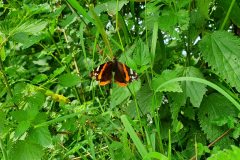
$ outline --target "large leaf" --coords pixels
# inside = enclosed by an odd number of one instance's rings
[[[42,146],[44,147],[48,147],[52,144],[51,135],[47,127],[37,127],[39,128],[34,128],[29,134],[29,136],[30,140],[36,143],[36,142]]]
[[[43,150],[41,146],[25,140],[26,141],[18,141],[14,147],[12,148],[10,156],[11,156],[11,159],[16,160],[41,160],[41,159],[43,155]]]
[[[237,111],[235,107],[223,96],[219,94],[215,93],[214,93],[205,98],[202,103],[199,112],[198,116],[200,124],[201,127],[203,131],[207,136],[207,138],[211,141],[215,140],[217,138],[221,135],[227,130],[227,126],[219,126],[215,123],[213,123],[220,120],[218,119],[223,119],[229,116],[236,117],[238,112]],[[227,136],[219,142],[218,143],[223,147],[224,145],[228,146],[230,142],[232,142],[229,137],[230,136]]]
[[[151,112],[152,111],[154,111],[156,107],[160,105],[162,98],[162,94],[158,94],[154,95],[153,91],[149,88],[149,85],[145,85],[140,89],[142,90],[138,91],[136,97],[137,103],[137,105],[135,101],[132,101],[128,107],[126,113],[132,117],[134,117],[138,115],[137,113],[137,109],[142,116],[142,114],[144,115]]]
[[[206,87],[206,85],[200,83],[188,81],[184,81],[186,82],[182,82],[182,89],[185,96],[185,98],[189,97],[191,102],[192,103],[194,107],[199,107],[203,98],[203,96],[207,90]],[[204,78],[202,74],[197,68],[191,67],[187,67],[185,68],[184,69],[184,76],[189,77],[193,77]]]
[[[166,70],[159,76],[155,77],[152,81],[152,89],[156,92],[182,92],[182,90],[179,83],[177,82],[170,83],[167,85],[161,85],[168,81],[172,79],[177,77],[177,72],[168,70]]]
[[[78,75],[74,74],[66,73],[68,74],[64,74],[59,77],[59,82],[62,86],[67,87],[71,87],[76,85],[80,83],[81,81],[80,77]]]
[[[229,149],[222,150],[215,153],[211,155],[212,156],[207,159],[209,160],[239,160],[240,154],[240,148],[235,146],[231,146],[232,148],[231,150]]]
[[[240,47],[240,39],[227,32],[223,31],[217,31],[212,34],[206,35],[202,40],[199,47],[202,52],[203,57],[219,76],[226,80],[232,87],[236,87],[239,92],[240,90],[240,53],[239,55]]]

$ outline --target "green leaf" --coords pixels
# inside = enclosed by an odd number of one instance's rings
[[[194,107],[199,107],[203,98],[203,95],[207,92],[206,85],[200,83],[188,81],[184,81],[183,83],[182,81],[182,87],[183,93],[185,97],[186,100],[188,96],[189,97],[191,102],[192,103]],[[188,67],[184,68],[184,76],[189,77],[195,77],[204,79],[203,75],[200,71],[200,70],[194,67]]]
[[[214,93],[205,98],[202,103],[198,114],[200,125],[203,131],[207,136],[207,138],[211,141],[215,140],[217,138],[223,134],[227,129],[227,127],[225,126],[218,126],[215,124],[213,122],[219,119],[230,116],[235,117],[237,117],[237,111],[235,107],[223,96],[219,94]],[[220,145],[223,147],[228,145],[232,143],[232,142],[229,137],[229,135],[225,136],[220,142],[216,143]]]
[[[64,74],[59,77],[59,83],[64,87],[72,87],[80,83],[81,81],[80,77],[79,76],[75,74],[67,73],[68,74]]]
[[[49,77],[45,74],[39,74],[35,76],[32,81],[33,84],[37,84],[47,80],[48,78]]]
[[[52,146],[52,141],[50,131],[49,133],[48,127],[44,127],[46,126],[42,127],[34,128],[29,134],[29,138],[28,136],[29,140],[30,140],[41,145],[42,146],[46,148],[46,147],[50,147],[51,144]]]
[[[203,57],[208,63],[222,79],[225,79],[232,87],[236,87],[237,90],[240,91],[240,56],[239,52],[240,48],[240,39],[225,31],[217,31],[213,33],[205,36],[200,43],[200,49],[202,52]]]
[[[205,19],[210,19],[209,16],[209,10],[211,3],[213,0],[203,0],[195,2],[197,3],[197,8],[201,14]]]
[[[51,80],[52,79],[64,72],[66,68],[66,66],[61,66],[63,67],[58,68],[55,70],[54,70],[53,74],[50,75]]]
[[[156,77],[152,80],[152,89],[156,92],[182,92],[182,90],[178,82],[174,82],[169,84],[170,85],[166,85],[162,87],[161,85],[165,82],[172,79],[177,77],[177,72],[169,70],[164,70],[166,71],[163,71],[161,75]]]
[[[143,115],[144,115],[153,111],[160,105],[162,98],[162,94],[156,94],[155,97],[153,92],[149,87],[149,85],[144,85],[137,93],[136,97],[137,103],[137,105],[135,101],[131,101],[131,102],[127,108],[126,113],[132,117],[138,116],[137,115],[137,109],[138,109],[140,114]],[[140,108],[135,108],[138,107]]]
[[[30,122],[28,121],[21,121],[18,125],[15,131],[14,137],[17,138],[18,138],[24,134],[29,128],[30,126]]]
[[[46,28],[44,27],[46,27],[48,23],[46,21],[38,20],[31,20],[27,21],[24,23],[16,27],[14,32],[18,33],[20,32],[24,32],[32,35],[36,35],[37,34],[44,29]]]
[[[116,12],[121,10],[123,6],[127,4],[130,1],[124,0],[118,1],[118,2],[114,0],[111,1],[110,1],[97,5],[94,9],[94,10],[96,13],[97,14],[101,14],[101,12],[107,11],[110,16],[112,16],[116,14]]]
[[[12,160],[41,160],[42,157],[44,152],[43,153],[43,149],[40,145],[36,144],[33,143],[26,140],[24,141],[18,141],[15,145],[13,149],[11,150],[10,155]]]
[[[208,159],[209,160],[239,160],[240,154],[240,148],[236,146],[231,146],[232,149],[230,150],[231,149],[227,149],[221,150],[216,153],[211,155]]]

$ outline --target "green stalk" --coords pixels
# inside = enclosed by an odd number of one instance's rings
[[[229,16],[231,12],[236,0],[232,0],[232,1],[229,8],[227,13],[222,24],[220,28],[220,30],[223,30],[226,23],[229,18]]]

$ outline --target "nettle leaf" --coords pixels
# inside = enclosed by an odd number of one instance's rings
[[[30,122],[28,121],[21,121],[17,126],[17,127],[15,131],[14,137],[17,138],[18,138],[24,134],[29,128],[30,126]]]
[[[177,77],[177,72],[169,70],[166,70],[162,72],[162,74],[156,77],[152,80],[152,87],[155,92],[182,92],[182,90],[179,83],[177,82],[173,82],[166,85],[161,85],[168,81],[172,79]]]
[[[39,33],[41,31],[46,27],[48,23],[46,21],[38,20],[29,20],[25,22],[20,25],[18,25],[15,29],[15,31],[16,33],[23,32],[33,35],[35,35]]]
[[[172,123],[173,128],[176,133],[178,131],[176,130],[175,130],[180,122],[178,120],[178,115],[182,106],[184,106],[186,102],[186,98],[185,98],[184,94],[180,93],[168,93],[170,108],[172,119],[173,120]]]
[[[64,87],[71,87],[76,85],[80,83],[81,81],[80,77],[79,76],[75,74],[67,73],[68,74],[64,74],[59,77],[59,83]]]
[[[137,103],[136,105],[135,101],[132,101],[127,108],[126,113],[132,117],[134,117],[139,114],[137,114],[137,108],[135,107],[139,107],[138,110],[141,115],[144,115],[151,112],[152,111],[154,111],[157,106],[159,106],[162,100],[162,94],[157,93],[154,97],[154,93],[149,87],[149,85],[144,85],[137,93],[136,97]],[[139,106],[136,106],[137,105]]]
[[[200,83],[188,81],[184,81],[183,83],[182,81],[182,87],[183,93],[187,99],[188,96],[190,98],[190,102],[192,103],[194,107],[199,107],[203,98],[203,95],[207,92],[206,85]],[[200,70],[194,67],[188,67],[184,68],[184,76],[189,77],[193,77],[204,78],[202,72],[201,74]]]
[[[41,160],[42,157],[44,153],[43,149],[40,145],[36,144],[33,143],[27,140],[23,140],[25,141],[18,141],[12,149],[9,155],[11,156],[11,159],[24,160]]]
[[[117,13],[117,8],[119,12],[120,11],[122,7],[128,3],[130,1],[124,0],[122,0],[118,2],[114,0],[111,1],[109,1],[105,3],[97,5],[94,10],[97,13],[95,14],[100,14],[102,12],[107,11],[109,15],[113,16],[114,15]]]
[[[44,147],[50,147],[50,146],[52,143],[51,135],[49,131],[48,127],[38,127],[40,128],[35,128],[31,131],[29,133],[29,138],[28,136],[29,140],[30,140],[34,142],[39,144]]]
[[[213,0],[202,0],[200,1],[196,1],[197,5],[197,8],[201,14],[205,19],[210,19],[209,16],[209,11],[210,5]]]
[[[37,84],[47,80],[48,78],[49,77],[45,74],[39,74],[35,76],[32,81],[33,84]]]
[[[209,160],[235,160],[239,159],[240,155],[240,148],[235,146],[230,146],[232,147],[231,151],[230,149],[226,149],[218,151],[218,152],[211,155],[212,156],[207,159]]]
[[[234,36],[230,33],[223,31],[217,31],[213,33],[205,36],[200,43],[199,47],[202,52],[203,57],[208,63],[214,69],[218,75],[227,81],[232,87],[236,87],[237,90],[240,91],[240,53],[239,55],[240,47],[240,39]]]
[[[228,129],[226,125],[224,126],[219,126],[216,124],[214,122],[225,117],[231,116],[233,117],[237,117],[237,113],[238,113],[236,109],[230,101],[229,101],[223,96],[219,94],[215,93],[213,93],[204,99],[199,110],[198,117],[200,124],[201,127],[203,131],[207,136],[207,138],[211,141],[215,140],[215,139],[221,135]],[[219,142],[217,144],[221,145],[222,147],[225,146],[229,146],[229,144],[232,144],[232,140],[227,136]]]
[[[139,81],[135,81],[133,82],[127,87],[118,87],[118,86],[113,88],[112,93],[110,99],[111,99],[110,102],[110,106],[111,108],[116,106],[120,104],[125,101],[125,100],[131,96],[131,93],[136,93],[140,88],[140,83]]]

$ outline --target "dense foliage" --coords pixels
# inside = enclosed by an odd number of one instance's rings
[[[235,159],[240,156],[240,130],[239,117],[240,103],[239,99],[240,87],[240,2],[233,0],[180,0],[103,0],[99,1],[87,0],[83,1],[69,0],[64,1],[58,0],[47,1],[39,0],[33,1],[5,0],[0,6],[0,143],[1,159],[31,160],[36,159],[147,159],[219,159]],[[113,60],[113,56],[138,73],[139,79],[130,83],[125,87],[120,87],[114,83],[104,86],[99,86],[98,82],[89,76],[90,72],[100,64]]]

